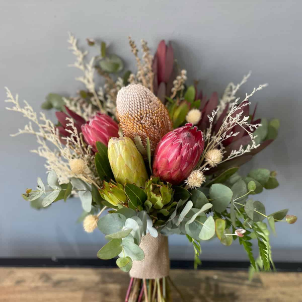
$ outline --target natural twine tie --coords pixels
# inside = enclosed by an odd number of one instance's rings
[[[168,242],[168,237],[163,235],[159,234],[157,238],[152,237],[150,234],[148,234],[142,238],[140,245],[139,245],[144,252],[145,256],[144,260],[140,261],[134,261],[132,268],[129,273],[131,278],[146,279],[156,279],[166,277],[169,275],[170,265],[169,253]]]

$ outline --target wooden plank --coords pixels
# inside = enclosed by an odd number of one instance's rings
[[[7,302],[64,302],[96,301],[100,302],[123,301],[129,280],[128,275],[116,269],[57,268],[0,268],[0,302]],[[248,282],[247,272],[229,271],[219,271],[201,270],[197,271],[185,270],[171,270],[171,277],[188,301],[204,301],[208,302],[217,301],[246,301],[250,302],[257,301],[272,301],[277,302],[292,301],[302,301],[302,273],[263,273],[256,276],[252,282]],[[174,293],[174,301],[180,301],[179,297]]]

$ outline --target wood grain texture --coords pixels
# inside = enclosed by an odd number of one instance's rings
[[[0,268],[0,302],[7,302],[82,302],[111,302],[124,301],[125,295],[129,280],[128,275],[116,269],[57,268]],[[265,273],[257,275],[250,284],[247,280],[247,273],[239,271],[217,271],[201,270],[197,271],[183,270],[172,270],[170,275],[174,282],[183,293],[188,302],[203,301],[207,302],[218,301],[228,302],[239,301],[256,302],[267,301],[282,302],[286,301],[297,302],[302,301],[302,273]],[[181,299],[175,293],[173,301],[177,302]]]

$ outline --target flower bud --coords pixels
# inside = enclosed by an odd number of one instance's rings
[[[98,217],[95,215],[90,215],[86,216],[83,222],[83,226],[85,231],[88,233],[92,233],[97,227]]]
[[[214,149],[207,151],[207,153],[205,155],[205,159],[208,164],[212,167],[214,167],[218,165],[222,160],[223,156],[221,151],[218,149]]]
[[[83,159],[71,159],[69,162],[69,163],[72,173],[79,175],[80,174],[84,174],[86,169],[87,168],[85,163]]]
[[[188,123],[192,123],[193,125],[197,125],[201,118],[201,111],[197,109],[193,109],[189,111],[186,117],[186,119]]]
[[[200,187],[205,180],[205,177],[203,173],[199,170],[195,170],[191,172],[191,173],[185,182],[191,189],[194,188]]]
[[[122,137],[120,138],[111,138],[108,145],[108,156],[112,171],[117,182],[123,185],[128,184],[134,184],[140,187],[144,187],[147,180],[148,176],[144,161],[142,156],[137,149],[134,143],[130,138],[126,137]]]
[[[115,185],[115,184],[104,181],[103,184],[103,186],[99,192],[100,192],[101,197],[107,201],[114,206],[117,206],[118,204],[122,204],[126,203],[127,199],[127,197],[124,191],[123,185],[119,184]]]

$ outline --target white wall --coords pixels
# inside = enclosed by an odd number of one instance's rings
[[[275,190],[263,193],[260,197],[270,212],[289,207],[292,213],[301,217],[293,227],[282,223],[277,226],[278,237],[272,237],[274,260],[302,261],[301,223],[302,219],[301,182],[301,76],[302,72],[301,53],[302,1],[247,1],[243,0],[209,1],[204,0],[194,1],[149,1],[133,0],[127,1],[31,0],[0,0],[0,86],[7,86],[22,99],[27,99],[37,111],[48,92],[71,94],[82,86],[74,80],[79,72],[66,66],[74,61],[66,45],[68,31],[73,32],[84,44],[87,37],[100,38],[111,43],[111,51],[134,63],[126,38],[130,35],[138,42],[142,38],[146,39],[154,51],[157,44],[162,38],[172,41],[180,64],[187,69],[190,80],[199,79],[202,87],[208,94],[215,90],[221,94],[228,82],[240,80],[250,69],[254,74],[243,92],[250,92],[254,86],[268,81],[270,86],[255,96],[252,102],[258,102],[258,115],[269,118],[280,117],[282,127],[277,141],[254,159],[249,167],[265,167],[271,170],[277,170],[281,186]],[[31,257],[46,256],[69,257],[95,257],[104,240],[99,231],[89,236],[75,222],[82,209],[77,199],[58,203],[47,210],[38,212],[30,208],[20,195],[26,188],[35,186],[37,175],[46,178],[42,159],[28,152],[35,147],[35,138],[26,136],[11,139],[8,135],[23,127],[25,120],[15,113],[7,112],[3,103],[0,107],[1,164],[0,181],[1,186],[0,217],[0,257]],[[203,243],[203,259],[247,259],[244,250],[236,245],[226,248],[217,241]],[[173,258],[192,257],[192,251],[184,237],[174,236],[170,241]],[[4,89],[0,89],[0,98],[5,99]]]

